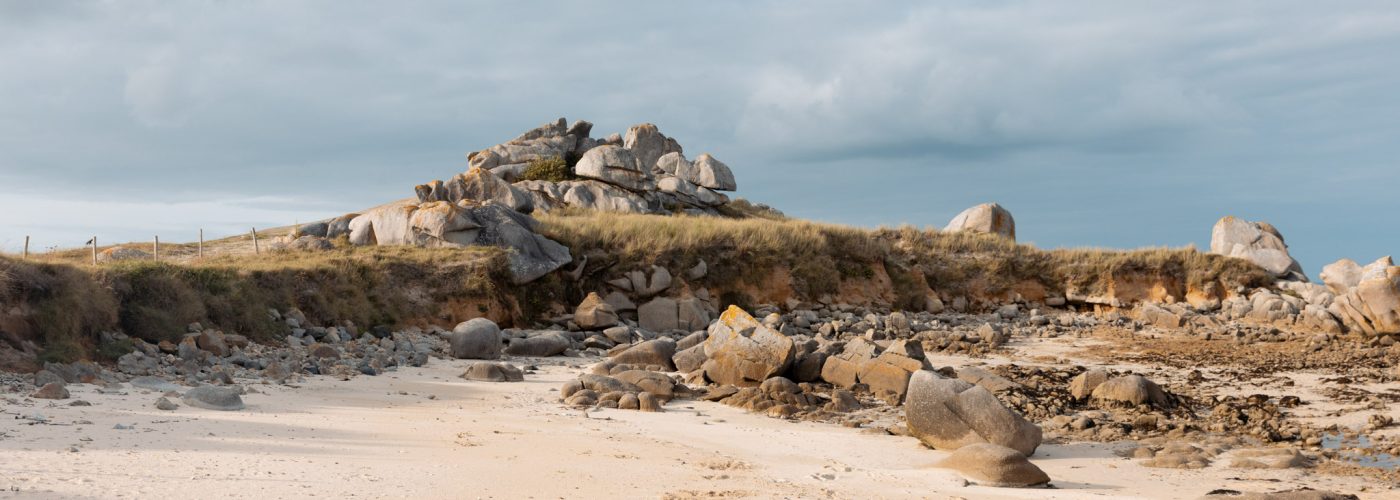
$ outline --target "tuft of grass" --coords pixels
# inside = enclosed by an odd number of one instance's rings
[[[579,179],[573,170],[573,165],[563,158],[556,157],[537,159],[529,162],[521,175],[520,180],[537,180],[559,182]]]

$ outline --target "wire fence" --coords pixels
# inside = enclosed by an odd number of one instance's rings
[[[171,243],[155,234],[150,242],[128,242],[116,244],[106,243],[97,235],[78,246],[61,247],[56,245],[42,248],[38,247],[31,236],[26,235],[18,252],[4,252],[6,256],[30,261],[60,263],[86,263],[92,265],[100,265],[107,262],[144,260],[177,263],[232,256],[257,255],[271,251],[278,243],[278,238],[297,232],[294,225],[292,228],[250,229],[248,233],[206,241],[204,230],[199,228],[197,241],[186,243]]]

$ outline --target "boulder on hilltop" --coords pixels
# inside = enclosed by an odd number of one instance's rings
[[[996,203],[985,203],[967,209],[960,213],[951,220],[944,230],[949,232],[962,231],[969,231],[1000,235],[1015,240],[1016,235],[1014,219],[1009,211]]]
[[[1210,253],[1245,259],[1258,265],[1277,278],[1295,281],[1308,281],[1299,263],[1290,256],[1282,235],[1275,227],[1268,223],[1247,221],[1233,216],[1227,216],[1220,219],[1213,228],[1210,249]]]

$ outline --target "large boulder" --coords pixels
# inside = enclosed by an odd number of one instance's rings
[[[448,336],[451,356],[458,359],[495,359],[499,358],[502,348],[501,332],[498,326],[489,319],[481,318],[477,318],[458,324]]]
[[[1340,319],[1348,329],[1369,336],[1400,334],[1400,266],[1390,266],[1383,269],[1370,270],[1371,266],[1367,266],[1362,278],[1355,286],[1336,296],[1328,311]]]
[[[945,228],[947,232],[962,231],[970,231],[1004,236],[1014,240],[1016,236],[1014,219],[1009,211],[995,203],[985,203],[966,209],[953,218]]]
[[[1170,406],[1170,399],[1164,390],[1155,383],[1140,375],[1133,374],[1111,378],[1097,385],[1091,392],[1092,399],[1103,403],[1133,406],[1148,405],[1160,408],[1166,408]]]
[[[520,369],[509,363],[503,362],[479,362],[471,364],[460,377],[469,380],[491,382],[519,382],[524,380],[523,373]]]
[[[686,180],[702,187],[720,191],[733,191],[738,188],[733,174],[729,167],[707,153],[698,156],[692,165],[692,173]]]
[[[1227,216],[1220,219],[1213,228],[1210,249],[1211,253],[1249,260],[1263,268],[1276,278],[1300,281],[1308,281],[1299,263],[1290,256],[1281,233],[1267,222],[1251,222],[1232,216]]]
[[[655,332],[667,332],[678,329],[680,325],[679,318],[679,306],[676,300],[665,297],[658,297],[638,307],[638,323],[641,328]]]
[[[467,200],[478,202],[491,201],[525,213],[533,212],[533,202],[530,195],[495,175],[490,169],[474,168],[465,173],[459,174],[446,182],[436,181],[415,188],[419,202],[442,201],[452,203]]]
[[[1029,457],[1039,445],[1042,437],[1041,429],[1001,404],[992,393],[984,388],[960,380],[943,378],[934,371],[921,370],[912,374],[905,403],[906,419],[910,433],[933,448],[952,451],[971,444],[990,443],[1008,447]]]
[[[796,349],[791,339],[765,326],[741,309],[731,305],[710,328],[708,337],[703,345],[707,360],[702,367],[710,380],[723,385],[746,386],[756,386],[769,378],[783,373],[792,362]]]
[[[527,163],[531,161],[552,158],[564,158],[568,153],[576,151],[579,144],[587,138],[574,135],[581,131],[577,128],[568,126],[566,120],[562,117],[524,133],[512,140],[469,155],[469,163],[473,168],[491,169],[504,165]]]
[[[623,137],[623,146],[634,154],[640,167],[648,172],[657,166],[658,159],[665,154],[672,152],[678,153],[682,152],[678,143],[660,133],[655,125],[648,123],[631,126]]]
[[[618,314],[611,305],[595,292],[590,292],[586,298],[579,304],[574,313],[574,322],[581,328],[587,330],[596,330],[611,327],[618,324]]]
[[[563,353],[572,346],[572,342],[563,332],[547,332],[524,338],[512,339],[505,349],[506,354],[517,356],[547,357],[559,355]]]
[[[578,176],[594,179],[622,187],[634,191],[646,191],[654,188],[654,181],[650,167],[642,167],[641,163],[631,150],[615,146],[601,146],[588,150],[575,166],[575,172]]]
[[[672,359],[677,350],[677,343],[669,338],[659,338],[639,343],[615,354],[612,358],[615,363],[645,366],[659,366],[669,371],[675,368]]]
[[[1358,263],[1351,259],[1344,258],[1324,267],[1320,274],[1320,278],[1330,291],[1336,294],[1343,294],[1353,288],[1360,283],[1363,269]]]

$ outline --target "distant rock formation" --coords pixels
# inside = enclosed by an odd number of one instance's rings
[[[962,231],[971,231],[1004,236],[1014,241],[1016,237],[1014,220],[1010,212],[996,203],[985,203],[967,209],[955,216],[944,229],[949,232]]]
[[[611,212],[669,214],[679,211],[695,214],[713,214],[730,199],[719,191],[734,191],[738,186],[729,167],[706,153],[689,162],[684,156],[679,142],[660,133],[654,124],[633,125],[627,132],[602,139],[591,138],[592,123],[580,120],[570,125],[562,117],[503,143],[468,155],[470,169],[445,181],[436,180],[414,187],[415,197],[306,226],[314,237],[334,238],[347,233],[354,245],[409,245],[431,247],[495,246],[510,249],[511,271],[517,284],[532,281],[573,261],[569,249],[536,233],[537,221],[528,214],[567,207]],[[578,180],[522,180],[533,161],[554,161],[570,175]]]
[[[1298,262],[1289,255],[1283,236],[1276,228],[1266,222],[1251,222],[1232,216],[1227,216],[1220,219],[1213,228],[1210,249],[1210,253],[1245,259],[1258,265],[1277,278],[1288,280],[1307,282],[1307,278]]]
[[[708,154],[701,154],[693,161],[687,160],[679,142],[661,133],[654,124],[646,123],[632,126],[626,132],[601,139],[589,137],[593,124],[579,120],[568,126],[564,117],[522,134],[513,140],[469,155],[472,170],[459,176],[470,176],[479,170],[487,170],[531,199],[530,208],[542,212],[564,207],[615,212],[669,214],[679,210],[695,214],[714,214],[716,208],[728,203],[730,199],[720,191],[735,191],[738,186],[730,167]],[[566,160],[577,159],[570,170],[577,180],[554,181],[522,178],[531,161],[555,159]],[[454,181],[435,183],[426,184],[429,195],[444,189],[454,193]]]

